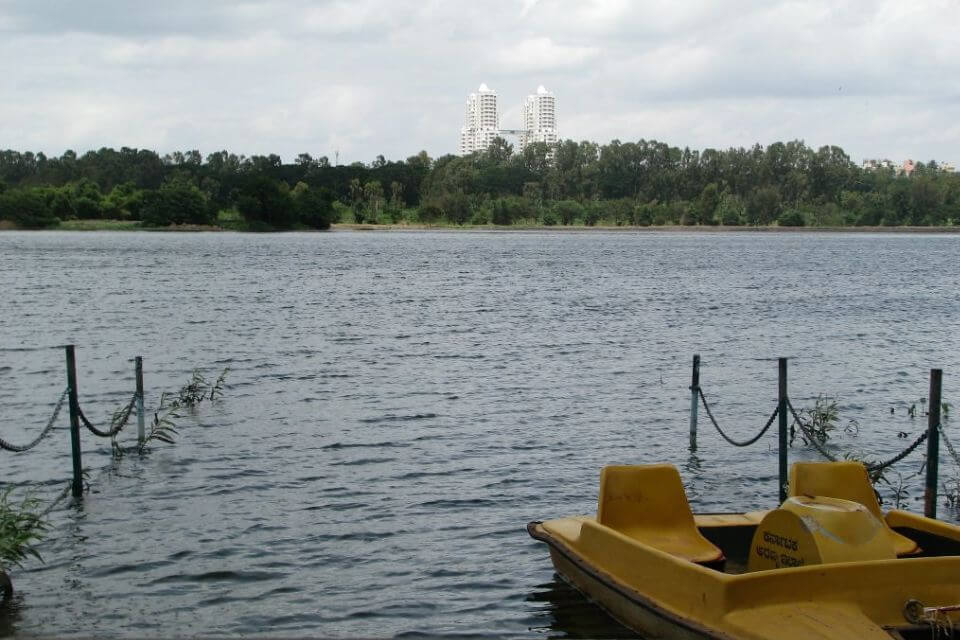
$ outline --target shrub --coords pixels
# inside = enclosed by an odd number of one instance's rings
[[[512,211],[511,208],[504,199],[500,199],[493,203],[490,218],[492,223],[496,225],[511,225],[513,221]]]
[[[81,196],[74,199],[73,203],[73,207],[77,218],[82,219],[97,219],[101,217],[102,211],[100,203],[87,196]]]
[[[564,200],[556,203],[553,208],[556,216],[562,225],[571,225],[575,221],[582,218],[584,214],[584,207],[579,203],[573,200]]]
[[[650,226],[654,219],[654,215],[657,205],[654,203],[647,203],[645,204],[637,204],[634,208],[632,220],[632,224],[636,226]]]
[[[781,213],[777,220],[779,226],[788,227],[801,227],[806,226],[806,221],[804,213],[797,209],[788,209]]]
[[[34,498],[26,498],[17,504],[10,500],[11,486],[0,490],[0,572],[14,566],[19,566],[29,555],[42,560],[34,545],[41,540],[48,526],[41,515],[38,501]],[[6,595],[0,591],[0,596]]]
[[[458,192],[456,193],[448,193],[443,196],[441,203],[442,210],[444,215],[448,221],[454,224],[461,225],[465,224],[469,220],[471,213],[471,209],[468,197],[462,193]]]
[[[716,211],[716,219],[719,224],[730,226],[737,226],[743,224],[745,213],[745,207],[740,197],[735,194],[729,193],[725,193],[721,198]]]
[[[472,225],[486,225],[490,223],[490,218],[489,211],[485,208],[479,208],[474,211],[469,223]]]
[[[586,208],[584,216],[584,222],[585,226],[595,226],[600,218],[600,214],[598,209],[596,205],[593,205]]]
[[[437,222],[442,217],[443,212],[439,205],[435,202],[429,202],[425,203],[422,203],[417,212],[417,217],[421,223],[430,224]]]

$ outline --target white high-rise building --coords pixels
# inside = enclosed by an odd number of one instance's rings
[[[528,95],[524,105],[524,132],[520,138],[519,150],[522,151],[526,145],[535,142],[544,142],[552,145],[558,142],[556,107],[556,100],[554,94],[546,90],[544,86],[539,85],[535,94]]]
[[[465,117],[465,126],[461,129],[459,150],[461,155],[465,155],[488,148],[494,138],[500,135],[499,126],[499,115],[497,109],[497,94],[495,90],[491,89],[484,83],[480,85],[478,92],[469,94],[466,104]]]
[[[460,132],[459,153],[463,155],[486,150],[496,137],[519,136],[518,151],[522,152],[526,145],[536,142],[543,142],[554,146],[559,140],[557,130],[556,99],[553,93],[548,91],[541,84],[535,93],[528,96],[523,106],[523,124],[521,129],[501,129],[497,107],[497,92],[491,89],[485,84],[481,84],[478,91],[469,95],[466,103],[465,116],[465,123]]]

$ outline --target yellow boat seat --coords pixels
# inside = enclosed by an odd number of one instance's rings
[[[892,530],[887,523],[864,465],[860,462],[851,461],[841,462],[796,462],[791,467],[789,477],[789,496],[821,496],[843,499],[859,503],[867,508],[883,525],[897,555],[902,556],[917,553],[921,550],[916,542]]]
[[[724,560],[723,552],[703,536],[696,527],[679,473],[674,466],[667,464],[650,465],[611,465],[602,470],[598,503],[597,522],[645,544],[678,557],[703,564],[720,562]]]

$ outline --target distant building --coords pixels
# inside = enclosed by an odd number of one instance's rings
[[[497,99],[497,92],[484,83],[479,86],[478,92],[470,94],[466,102],[464,127],[461,129],[459,150],[461,155],[465,155],[488,148],[493,140],[500,135]]]
[[[865,159],[862,163],[862,169],[869,171],[875,171],[881,169],[894,169],[895,165],[888,159]]]
[[[528,144],[542,142],[552,145],[558,143],[556,100],[554,94],[541,85],[537,89],[536,93],[527,96],[523,106],[523,127],[519,129],[504,129],[500,127],[497,92],[483,83],[476,92],[469,94],[466,102],[464,125],[461,129],[458,149],[461,155],[468,155],[475,152],[486,150],[497,137],[517,136],[519,152]]]
[[[917,163],[911,159],[908,159],[899,164],[895,164],[888,159],[866,159],[862,161],[862,169],[869,171],[874,171],[884,169],[893,171],[899,176],[901,175],[910,177],[917,167]],[[938,162],[932,161],[927,166],[928,170],[933,170],[948,173],[954,173],[955,169],[954,164],[947,162]]]
[[[524,131],[520,137],[519,149],[521,152],[526,145],[535,142],[544,142],[552,145],[558,142],[556,107],[556,99],[553,93],[546,90],[544,86],[539,85],[535,94],[528,95],[523,107]]]

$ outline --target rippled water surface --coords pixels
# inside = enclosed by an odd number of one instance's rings
[[[523,526],[531,520],[593,511],[602,464],[665,461],[679,465],[695,510],[738,510],[770,507],[776,497],[776,436],[772,431],[750,449],[733,449],[702,422],[698,454],[687,451],[690,357],[703,354],[702,383],[720,421],[736,438],[754,434],[775,406],[777,356],[790,356],[790,396],[799,408],[823,393],[838,395],[842,417],[859,420],[860,434],[834,438],[835,450],[890,456],[924,425],[906,417],[906,406],[927,395],[929,368],[943,367],[946,400],[960,396],[960,237],[954,235],[594,233],[349,233],[264,235],[258,234],[0,233],[0,437],[23,443],[40,430],[65,383],[61,343],[77,344],[81,405],[100,424],[133,392],[133,355],[144,356],[149,409],[163,391],[179,388],[195,365],[211,376],[230,366],[225,398],[179,418],[179,442],[112,462],[109,444],[83,433],[90,492],[79,502],[64,500],[51,513],[52,529],[40,549],[45,559],[12,572],[19,595],[0,619],[0,635],[172,636],[190,635],[563,637],[629,635],[554,577],[545,546],[528,539]],[[52,500],[71,474],[66,419],[49,439],[28,454],[0,453],[0,481]],[[917,509],[919,453],[897,467],[908,482],[907,507]],[[790,451],[793,459],[815,456],[802,448]]]

